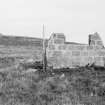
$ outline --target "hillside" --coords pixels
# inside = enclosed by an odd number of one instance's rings
[[[25,37],[21,36],[23,37],[17,36],[12,36],[0,35],[0,45],[4,45],[8,46],[6,45],[10,46],[8,45],[17,46],[36,46],[41,47],[42,45],[42,39],[40,38],[29,37]]]
[[[27,37],[13,36],[8,36],[1,34],[0,35],[0,68],[3,67],[3,68],[9,66],[9,65],[13,65],[19,63],[20,61],[32,59],[35,60],[41,60],[42,58],[42,48],[43,44],[42,46],[43,40],[40,38]],[[47,39],[46,41],[46,46],[47,44]]]

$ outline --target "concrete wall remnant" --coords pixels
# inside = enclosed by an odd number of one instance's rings
[[[48,65],[53,66],[55,68],[60,68],[62,67],[67,68],[65,67],[73,68],[79,66],[84,66],[89,64],[93,64],[94,63],[96,65],[101,66],[105,66],[105,49],[102,41],[98,33],[96,31],[96,33],[89,35],[89,40],[88,44],[84,44],[71,42],[66,42],[66,39],[64,34],[62,33],[53,33],[49,39],[47,49],[47,53]]]

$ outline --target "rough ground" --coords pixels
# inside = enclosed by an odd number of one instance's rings
[[[0,36],[0,105],[105,105],[105,68],[84,67],[82,67],[74,69],[64,69],[64,68],[57,70],[48,69],[46,73],[42,71],[42,65],[37,65],[39,64],[32,61],[35,61],[40,60],[42,56],[42,46],[37,43],[32,43],[36,41],[35,40],[24,38],[14,37]]]
[[[8,68],[8,70],[1,71],[0,74],[0,105],[105,105],[105,70],[99,68],[97,69],[93,67],[83,67],[76,69],[64,69],[56,71],[52,71],[50,70],[46,73],[41,71],[40,69],[38,70],[30,68],[30,67],[26,69],[19,67],[19,64],[18,67]]]

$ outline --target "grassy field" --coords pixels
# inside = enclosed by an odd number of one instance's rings
[[[16,37],[0,36],[0,105],[105,105],[105,68],[87,67],[81,67],[73,69],[65,68],[54,70],[51,68],[47,68],[47,72],[43,72],[42,69],[42,65],[35,61],[40,61],[42,58],[42,44],[40,44],[41,39],[37,39],[21,37]]]
[[[41,60],[42,58],[42,39],[40,38],[25,37],[13,36],[8,36],[0,34],[0,68],[6,67],[7,64],[7,67],[11,65],[13,65],[19,63],[20,63],[20,61],[33,59],[34,61],[37,60]]]
[[[8,68],[8,70],[1,71],[0,74],[0,105],[105,105],[105,70],[102,70],[96,69],[92,67],[83,67],[76,69],[63,69],[66,71],[60,71],[60,69],[57,71],[59,72],[55,71],[48,70],[48,72],[44,73],[46,72],[41,71],[41,69],[38,70],[30,68],[26,69],[21,68],[17,67],[18,68],[14,67],[12,68]]]

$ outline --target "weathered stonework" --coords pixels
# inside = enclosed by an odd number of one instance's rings
[[[60,33],[53,33],[50,38],[48,42],[47,53],[48,65],[55,67],[53,68],[68,67],[72,68],[75,67],[80,66],[84,66],[88,64],[90,64],[90,65],[94,63],[95,65],[100,66],[105,66],[105,49],[102,41],[98,33],[94,33],[93,35],[89,35],[89,44],[80,44],[71,42],[67,42],[66,43],[64,34]]]

